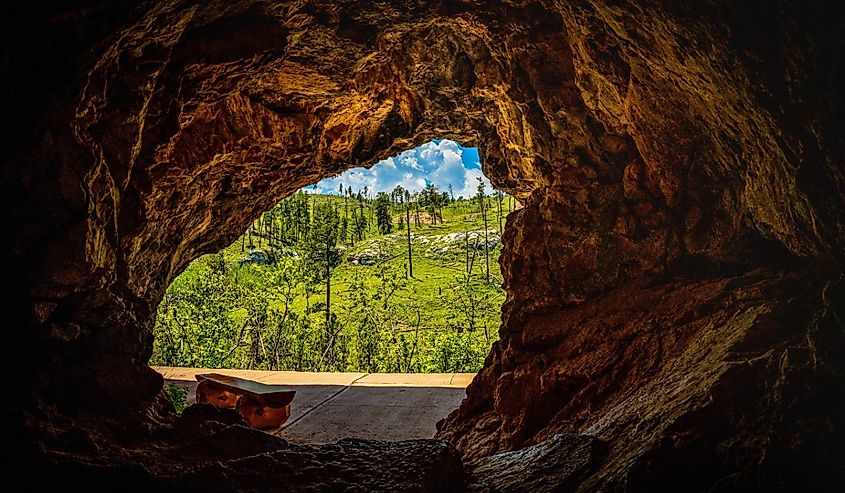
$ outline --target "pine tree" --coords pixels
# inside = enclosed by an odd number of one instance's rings
[[[326,324],[328,329],[331,324],[331,270],[341,263],[341,258],[337,245],[339,226],[339,216],[336,210],[329,203],[315,204],[313,223],[310,230],[309,240],[306,245],[311,274],[313,282],[326,282]]]
[[[404,198],[405,200],[406,226],[408,257],[408,277],[413,279],[412,243],[411,236],[410,210],[410,206],[409,202],[410,194],[406,189]]]
[[[443,224],[443,207],[448,206],[450,202],[448,193],[444,191],[440,195],[438,201],[438,205],[439,213],[441,224]]]
[[[366,217],[361,209],[352,209],[352,233],[350,236],[353,244],[355,240],[360,241],[364,240],[367,227]]]
[[[379,232],[384,235],[392,233],[392,224],[389,207],[390,207],[390,199],[386,192],[378,192],[375,204],[375,208],[376,220]]]
[[[437,220],[437,213],[441,197],[436,187],[433,183],[429,183],[420,193],[420,202],[424,208],[429,214],[432,224],[436,224]],[[442,217],[441,222],[442,224]]]
[[[401,203],[402,205],[406,190],[400,185],[397,185],[390,193],[391,199],[393,203],[397,210],[401,212],[402,210]]]
[[[344,217],[340,219],[339,236],[338,241],[343,244],[347,242],[348,228],[348,218]]]

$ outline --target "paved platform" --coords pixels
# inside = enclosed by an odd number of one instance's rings
[[[332,443],[345,437],[387,440],[400,440],[432,437],[436,431],[436,422],[458,407],[465,396],[465,389],[476,375],[469,373],[421,374],[356,373],[333,373],[154,367],[166,380],[187,390],[189,404],[195,402],[196,374],[214,372],[271,384],[288,386],[297,392],[291,407],[291,417],[285,425],[274,433],[292,442],[309,443]]]

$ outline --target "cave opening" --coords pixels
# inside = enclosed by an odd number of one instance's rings
[[[287,439],[326,443],[347,437],[377,439],[431,438],[436,431],[435,423],[458,407],[473,376],[479,371],[498,336],[504,292],[499,264],[502,232],[509,212],[520,206],[514,198],[494,188],[483,174],[478,150],[447,139],[435,139],[366,167],[352,168],[304,187],[260,214],[236,240],[222,250],[196,258],[168,287],[157,310],[151,365],[165,377],[165,391],[179,412],[196,401],[196,376],[210,371],[298,389],[289,424],[276,432]],[[351,426],[344,406],[375,406],[371,422]]]
[[[380,2],[376,10],[351,1],[169,3],[72,3],[48,10],[34,3],[6,17],[4,102],[11,109],[1,128],[11,150],[3,155],[2,197],[12,220],[1,261],[17,292],[3,301],[11,306],[8,413],[23,439],[9,447],[39,481],[144,488],[149,491],[312,489],[391,491],[513,490],[596,491],[825,490],[842,483],[843,369],[843,132],[842,10],[836,2],[779,2],[776,7],[619,2]],[[265,227],[252,221],[306,185],[441,137],[480,147],[489,179],[523,203],[504,232],[501,268],[507,293],[499,336],[460,407],[438,424],[437,440],[394,442],[343,441],[320,447],[292,444],[241,425],[233,415],[196,406],[177,417],[162,390],[162,375],[149,368],[156,314],[171,282],[194,258],[231,246],[247,228],[266,250]],[[256,365],[264,355],[247,334],[232,354]],[[775,244],[784,255],[773,255],[761,243]]]

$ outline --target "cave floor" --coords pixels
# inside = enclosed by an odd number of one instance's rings
[[[433,437],[436,431],[436,423],[458,407],[465,396],[465,389],[476,375],[469,373],[409,374],[363,373],[333,373],[153,367],[164,376],[166,383],[172,383],[188,391],[188,404],[195,403],[196,374],[214,372],[253,380],[268,384],[285,385],[298,392],[291,406],[291,417],[282,427],[272,433],[292,442],[301,443],[332,443],[343,438],[355,438],[379,440],[402,440]]]

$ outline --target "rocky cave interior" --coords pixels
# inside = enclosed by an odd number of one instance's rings
[[[35,4],[6,15],[3,48],[3,138],[4,268],[8,281],[4,417],[16,463],[38,467],[28,484],[84,482],[89,489],[149,490],[572,491],[697,491],[820,490],[845,480],[845,287],[843,281],[845,226],[843,6],[836,2],[444,1],[170,1],[157,2],[74,1],[52,9]],[[308,183],[397,153],[437,137],[479,147],[489,180],[525,204],[508,218],[501,264],[507,292],[500,337],[459,409],[439,423],[436,439],[393,443],[348,440],[321,446],[297,445],[241,426],[232,414],[198,406],[177,417],[162,392],[162,378],[149,368],[152,316],[166,286],[193,258],[222,247],[266,208]]]

